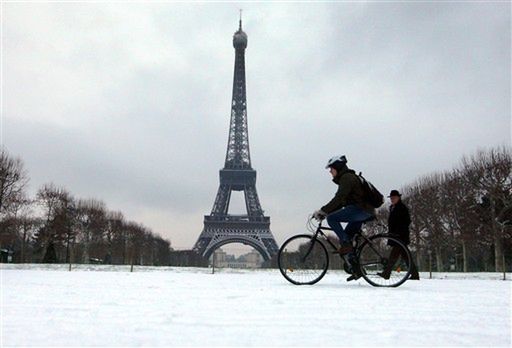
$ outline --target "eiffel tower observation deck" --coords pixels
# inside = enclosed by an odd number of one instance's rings
[[[229,133],[224,168],[220,170],[220,184],[212,210],[209,215],[204,216],[204,227],[193,249],[203,257],[209,258],[213,251],[225,244],[236,243],[241,243],[254,247],[267,261],[279,251],[276,242],[270,230],[270,218],[265,216],[260,204],[256,188],[256,172],[251,165],[248,130],[245,70],[245,52],[248,42],[247,34],[242,30],[242,22],[240,18],[239,29],[233,34],[233,45],[235,49],[235,61]],[[243,191],[245,199],[247,214],[237,215],[228,214],[229,205],[232,191]]]

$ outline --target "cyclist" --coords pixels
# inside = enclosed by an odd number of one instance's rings
[[[313,213],[313,217],[319,220],[326,218],[328,224],[338,236],[340,241],[340,245],[338,252],[343,255],[349,254],[354,250],[351,241],[354,235],[361,227],[363,222],[375,216],[375,209],[363,199],[364,194],[361,183],[355,172],[347,167],[347,158],[343,155],[331,157],[326,166],[332,176],[332,180],[338,187],[336,194],[329,202],[320,209]],[[345,229],[340,223],[347,222]]]

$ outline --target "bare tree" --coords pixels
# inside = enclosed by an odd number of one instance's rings
[[[476,189],[481,195],[484,201],[487,201],[489,205],[489,211],[490,232],[493,240],[495,269],[497,271],[504,271],[504,260],[503,241],[505,237],[505,232],[506,220],[500,219],[508,210],[511,204],[512,196],[512,154],[509,147],[502,147],[486,151],[482,150],[478,151],[475,155],[463,158],[461,162],[462,169],[465,174],[466,181],[470,183],[475,183]]]
[[[16,235],[16,245],[14,249],[19,252],[19,255],[15,256],[15,262],[26,262],[28,248],[30,240],[34,237],[35,230],[40,224],[40,220],[33,216],[33,201],[28,198],[22,193],[14,200],[12,202],[9,209],[9,214],[13,223],[13,231]]]
[[[69,237],[73,232],[72,227],[74,218],[74,199],[67,190],[50,183],[45,185],[38,190],[36,197],[36,202],[44,210],[43,224],[36,233],[35,238],[38,245],[43,252],[43,260],[52,260],[45,256],[50,252],[55,252],[57,260],[50,262],[57,262],[62,259],[68,258],[68,245]]]
[[[422,190],[418,193],[422,200],[418,202],[421,213],[415,218],[420,219],[420,223],[424,228],[422,231],[430,246],[434,252],[436,257],[436,267],[438,272],[444,271],[444,261],[443,254],[447,239],[446,233],[447,229],[445,222],[445,214],[443,200],[443,192],[442,188],[443,182],[443,175],[435,173],[420,179],[419,183]]]
[[[42,186],[38,191],[36,195],[36,202],[43,208],[44,212],[44,218],[48,223],[55,215],[57,210],[62,206],[62,202],[65,201],[71,200],[71,196],[69,192],[65,189],[61,187],[58,187],[52,183],[50,183]]]
[[[121,212],[115,212],[109,211],[106,216],[107,224],[105,234],[105,240],[107,249],[107,253],[105,259],[106,263],[113,263],[116,252],[116,245],[121,244],[121,248],[123,248],[123,240],[122,235],[125,224],[124,217]]]
[[[144,229],[141,225],[134,222],[128,222],[125,227],[126,246],[126,250],[127,260],[132,267],[132,271],[134,263],[140,263],[140,251],[143,237]]]
[[[31,262],[32,258],[32,254],[30,242],[34,239],[36,232],[42,225],[42,220],[32,216],[28,215],[23,215],[19,217],[19,229],[18,233],[20,242],[20,252],[19,259],[16,261],[22,263]]]
[[[171,246],[170,242],[158,236],[156,236],[154,240],[154,247],[155,249],[154,254],[155,256],[154,265],[162,266],[163,265],[169,265],[170,263],[170,258]]]
[[[11,204],[22,196],[24,196],[24,191],[28,181],[28,177],[23,165],[23,162],[18,158],[12,158],[5,149],[1,149],[0,152],[0,219],[9,209]]]
[[[15,215],[25,201],[25,188],[28,182],[28,177],[24,169],[21,159],[17,158],[12,158],[3,147],[0,151],[0,248],[7,248],[13,251],[17,238],[18,222]]]
[[[454,258],[457,264],[459,248],[462,259],[461,269],[466,273],[469,269],[468,265],[469,259],[468,250],[474,248],[478,241],[477,237],[478,223],[479,225],[478,207],[476,197],[477,194],[474,185],[468,185],[463,174],[456,170],[446,174],[445,179],[445,189],[448,194],[446,198],[446,217],[452,236],[452,247],[454,250]]]
[[[100,254],[104,236],[107,230],[107,223],[106,208],[105,204],[101,201],[93,199],[82,200],[82,199],[78,201],[76,211],[79,241],[83,249],[82,262],[89,263],[91,258],[91,251],[95,246],[97,257],[103,257],[104,253]]]

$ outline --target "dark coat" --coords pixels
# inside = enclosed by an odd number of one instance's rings
[[[396,235],[404,244],[408,245],[410,241],[409,236],[410,232],[409,230],[409,226],[411,222],[409,211],[407,207],[400,200],[395,206],[391,205],[388,220],[388,225],[389,233]]]
[[[329,214],[348,205],[356,205],[373,215],[375,214],[373,207],[364,201],[364,194],[361,183],[354,171],[346,167],[344,169],[340,170],[335,178],[333,178],[333,182],[338,185],[338,189],[334,197],[325,205],[320,209],[325,213]]]

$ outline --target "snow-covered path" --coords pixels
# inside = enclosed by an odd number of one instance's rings
[[[307,346],[396,345],[401,346],[448,345],[511,346],[511,281],[480,279],[424,279],[418,282],[409,281],[399,288],[388,289],[372,287],[363,281],[347,283],[343,272],[329,272],[318,284],[311,286],[295,286],[288,283],[276,270],[239,272],[224,270],[211,275],[207,269],[167,268],[139,268],[137,272],[117,271],[113,268],[95,272],[83,270],[65,271],[34,269],[21,270],[2,266],[1,274],[2,346],[195,346],[199,345],[274,346]]]

